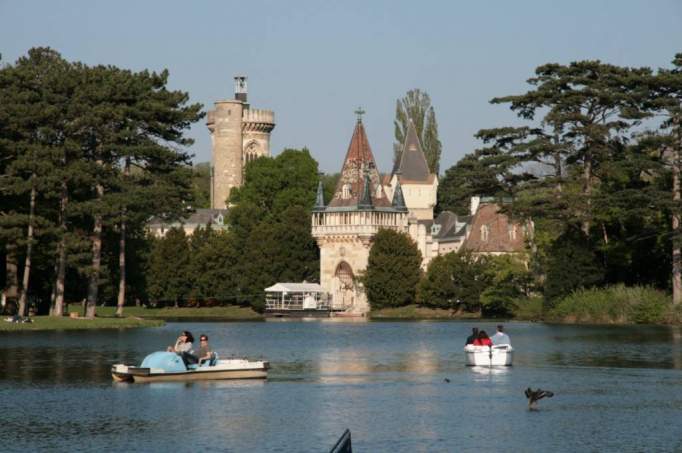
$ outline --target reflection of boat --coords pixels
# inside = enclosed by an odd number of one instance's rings
[[[513,349],[511,345],[505,344],[500,345],[488,346],[482,346],[466,345],[464,349],[466,358],[466,366],[511,366],[513,357]]]
[[[129,366],[122,364],[114,364],[111,370],[113,379],[118,382],[157,382],[180,381],[236,379],[249,379],[266,378],[269,365],[268,361],[251,361],[239,358],[220,360],[216,360],[211,364],[207,362],[199,366],[195,365],[185,366],[180,356],[172,352],[159,351],[147,356],[139,367]]]

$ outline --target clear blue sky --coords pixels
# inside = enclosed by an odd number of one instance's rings
[[[240,72],[249,76],[249,98],[254,108],[270,108],[276,112],[277,125],[272,135],[272,151],[276,154],[286,147],[308,147],[325,172],[339,171],[354,125],[354,111],[359,104],[366,110],[365,125],[381,171],[390,171],[395,101],[411,88],[420,88],[432,95],[444,150],[440,167],[444,170],[478,145],[472,135],[479,129],[515,123],[515,116],[504,106],[489,105],[491,97],[522,92],[535,67],[546,62],[566,63],[581,59],[600,59],[617,65],[666,67],[676,52],[682,52],[682,1],[633,1],[450,1],[255,1],[58,1],[0,0],[0,52],[5,62],[13,62],[33,46],[51,46],[66,58],[92,64],[104,63],[132,69],[170,70],[170,87],[190,92],[191,98],[209,108],[215,100],[233,97],[232,76]],[[210,138],[204,124],[196,124],[189,134],[197,141],[192,148],[195,162],[210,160]]]

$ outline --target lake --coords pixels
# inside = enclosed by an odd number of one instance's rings
[[[0,432],[1,451],[158,451],[327,452],[346,428],[350,428],[355,452],[554,451],[682,451],[682,328],[643,326],[567,326],[512,322],[505,325],[516,351],[513,368],[490,371],[465,367],[462,346],[473,325],[494,333],[494,323],[450,322],[380,322],[277,321],[232,323],[170,323],[161,328],[113,331],[0,333],[0,398],[3,410]],[[147,353],[170,346],[180,330],[208,334],[212,347],[223,357],[233,355],[268,358],[272,366],[267,381],[232,381],[192,383],[114,384],[109,373],[111,363],[139,363]],[[524,390],[528,386],[554,391],[555,397],[539,401],[539,411],[528,411]]]

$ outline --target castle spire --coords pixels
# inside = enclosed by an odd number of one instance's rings
[[[402,190],[400,183],[400,171],[396,173],[398,177],[396,183],[396,189],[395,187],[392,203],[392,207],[397,210],[404,211],[408,210],[406,206]]]
[[[334,194],[328,205],[329,208],[358,206],[362,198],[365,187],[368,192],[373,206],[378,207],[390,207],[390,201],[381,187],[381,180],[372,151],[370,147],[363,123],[359,121],[355,125],[353,133]],[[369,184],[365,181],[369,177]]]
[[[398,167],[394,173],[398,174],[400,172],[405,180],[420,182],[429,180],[431,174],[413,121],[409,117],[405,140]]]
[[[313,208],[313,210],[318,211],[324,210],[325,208],[324,197],[323,184],[321,178],[318,183],[318,185],[316,197],[316,202]]]

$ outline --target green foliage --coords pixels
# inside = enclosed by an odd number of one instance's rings
[[[484,316],[510,316],[514,311],[516,301],[529,296],[532,277],[530,273],[527,269],[524,261],[517,257],[509,255],[501,255],[503,256],[490,257],[488,262],[491,268],[492,277],[489,284],[481,294],[480,299]]]
[[[368,300],[373,310],[389,307],[395,307],[407,305],[416,301],[415,291],[421,276],[421,266],[422,256],[416,245],[408,235],[387,229],[382,229],[375,235],[368,259],[368,265],[364,274],[360,279],[365,287]]]
[[[202,162],[193,166],[191,180],[192,199],[194,200],[193,207],[197,209],[202,208],[210,208],[210,201],[211,167],[209,162]]]
[[[546,274],[544,293],[547,308],[552,308],[558,299],[580,288],[589,288],[600,284],[603,280],[604,271],[593,248],[588,239],[576,228],[572,228],[559,237],[550,247],[547,253]]]
[[[547,315],[547,319],[559,321],[594,323],[657,323],[666,322],[673,309],[670,296],[662,291],[649,287],[627,287],[623,284],[602,288],[580,289],[561,299]]]
[[[147,270],[148,276],[148,292],[153,302],[167,303],[172,302],[176,305],[189,295],[191,287],[190,272],[190,249],[188,240],[182,228],[171,228],[163,238],[154,239]]]
[[[438,128],[434,109],[428,94],[418,89],[407,91],[404,97],[396,101],[396,118],[394,122],[395,130],[394,157],[394,169],[398,166],[406,137],[409,121],[412,120],[424,152],[430,171],[435,174],[439,173],[442,148],[438,135]]]
[[[261,158],[250,162],[246,168],[244,185],[231,193],[230,202],[236,205],[230,209],[228,217],[230,240],[233,250],[229,255],[231,277],[224,279],[232,285],[232,298],[240,303],[249,303],[256,311],[264,308],[264,289],[279,281],[319,281],[319,250],[311,235],[310,216],[318,184],[318,166],[307,149],[299,150],[287,149],[273,159]]]
[[[431,261],[425,276],[419,283],[418,292],[418,303],[424,306],[457,310],[478,311],[482,310],[481,296],[492,280],[493,272],[487,256],[476,257],[468,251],[459,251],[436,257]]]

